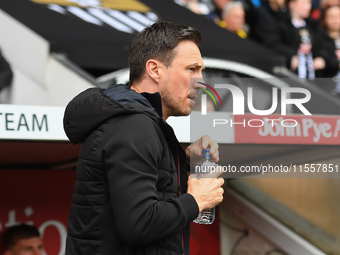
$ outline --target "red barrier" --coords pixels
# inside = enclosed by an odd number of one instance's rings
[[[67,227],[67,221],[72,198],[74,181],[75,181],[75,171],[55,171],[31,170],[9,171],[5,170],[0,172],[0,236],[7,227],[20,223],[34,224],[42,233],[46,254],[51,255],[64,255]],[[218,213],[217,215],[214,224],[207,226],[191,223],[191,255],[220,255]],[[1,252],[3,247],[0,247]]]

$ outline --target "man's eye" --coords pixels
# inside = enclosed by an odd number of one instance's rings
[[[195,70],[195,68],[189,68],[190,71],[194,72]]]

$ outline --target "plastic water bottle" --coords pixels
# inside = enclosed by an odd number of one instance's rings
[[[198,163],[195,168],[195,172],[198,180],[204,176],[204,175],[208,174],[211,170],[216,168],[217,164],[212,160],[212,155],[210,155],[210,148],[208,148],[202,150],[202,158]],[[212,208],[201,212],[200,212],[198,216],[193,222],[201,224],[212,224],[215,218],[215,207]]]

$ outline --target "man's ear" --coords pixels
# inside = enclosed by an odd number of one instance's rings
[[[149,59],[146,64],[146,72],[151,79],[156,83],[158,84],[160,79],[160,74],[159,70],[161,66],[160,65],[161,63],[157,60],[153,59]]]

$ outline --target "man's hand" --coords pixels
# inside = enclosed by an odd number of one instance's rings
[[[294,71],[298,68],[299,63],[299,59],[297,55],[296,55],[292,57],[291,60],[290,68],[293,72]]]
[[[324,59],[321,57],[316,57],[313,62],[313,66],[315,70],[321,70],[325,68],[326,67],[326,63]]]
[[[219,160],[219,152],[218,150],[219,146],[216,141],[212,140],[209,135],[205,135],[186,148],[186,152],[187,160],[189,164],[194,166],[195,165],[201,160],[202,154],[202,149],[210,148],[210,154],[211,154],[214,161],[214,162],[218,162]]]
[[[224,190],[221,186],[225,183],[223,178],[216,178],[222,173],[213,172],[215,173],[208,173],[203,178],[197,179],[194,175],[190,175],[188,181],[188,188],[187,193],[191,194],[195,199],[199,207],[200,212],[214,207],[222,202]]]

